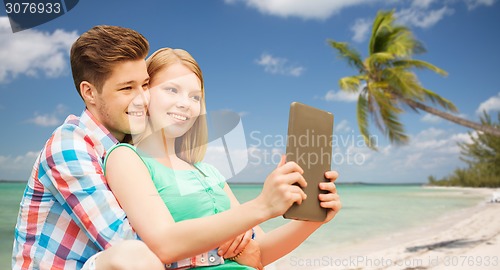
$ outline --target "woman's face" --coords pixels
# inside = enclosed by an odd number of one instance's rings
[[[185,134],[193,125],[200,114],[202,98],[201,83],[197,76],[190,69],[179,63],[177,63],[161,70],[151,78],[150,89],[150,96],[149,110],[150,118],[153,130],[157,131],[163,128],[167,138],[176,138]]]

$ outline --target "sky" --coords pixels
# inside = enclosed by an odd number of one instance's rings
[[[327,43],[328,39],[348,42],[366,57],[371,24],[378,10],[394,10],[399,22],[409,26],[428,51],[415,57],[429,62],[447,71],[449,76],[443,77],[428,71],[416,71],[422,85],[451,101],[458,107],[460,116],[477,122],[483,110],[495,115],[500,109],[500,89],[498,85],[500,49],[500,6],[496,0],[425,0],[389,1],[367,0],[240,0],[94,1],[79,1],[71,11],[45,24],[13,34],[4,9],[0,13],[0,121],[2,128],[0,143],[0,179],[15,180],[28,179],[34,160],[54,129],[70,114],[80,115],[84,106],[73,85],[69,63],[69,48],[80,34],[99,24],[117,25],[137,30],[149,40],[152,52],[163,47],[182,48],[191,53],[201,66],[204,76],[208,112],[233,111],[241,117],[236,134],[243,136],[243,147],[232,159],[240,161],[237,174],[228,180],[235,182],[262,182],[278,163],[280,155],[285,152],[284,139],[287,129],[290,102],[297,101],[334,113],[335,120],[332,168],[340,173],[339,182],[399,183],[425,183],[430,175],[440,178],[465,165],[460,159],[459,142],[471,142],[468,129],[424,113],[407,112],[400,116],[411,139],[406,146],[391,145],[372,124],[371,131],[377,138],[379,151],[368,150],[360,137],[356,117],[356,97],[339,91],[338,79],[356,74]],[[217,146],[208,151],[207,160],[216,161]]]

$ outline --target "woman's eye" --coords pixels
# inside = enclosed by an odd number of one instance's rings
[[[175,88],[171,87],[168,87],[163,89],[170,93],[176,93],[179,91]]]
[[[197,95],[193,96],[192,95],[192,99],[198,102],[201,100],[201,96]]]
[[[147,90],[149,87],[149,83],[146,83],[142,85],[143,89]]]
[[[119,90],[130,90],[133,88],[130,86],[126,87],[124,87]]]

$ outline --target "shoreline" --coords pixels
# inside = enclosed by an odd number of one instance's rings
[[[483,198],[479,203],[474,206],[453,211],[429,221],[424,221],[415,227],[404,229],[388,234],[373,237],[358,243],[352,243],[345,245],[332,245],[308,250],[300,253],[291,253],[265,269],[271,270],[292,269],[418,269],[500,269],[500,215],[500,203],[489,203],[493,192],[500,192],[499,188],[474,188],[427,186],[423,188],[451,190],[464,194],[479,196]]]

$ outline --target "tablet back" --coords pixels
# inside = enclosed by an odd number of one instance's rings
[[[332,152],[333,119],[333,114],[298,102],[293,102],[290,107],[287,144],[286,151],[286,160],[296,162],[304,171],[303,176],[308,184],[304,191],[307,195],[307,199],[303,201],[301,205],[293,204],[283,216],[289,219],[295,219],[315,221],[322,221],[326,218],[327,210],[321,207],[318,195],[325,192],[319,189],[319,183],[327,180],[324,175],[326,171],[331,170]]]

